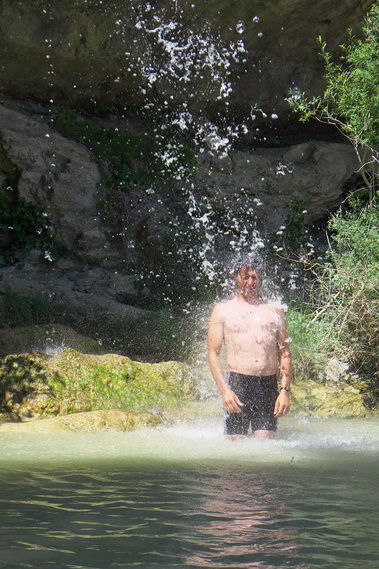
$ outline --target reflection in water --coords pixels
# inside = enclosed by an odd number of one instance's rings
[[[260,473],[256,474],[234,471],[224,472],[213,481],[210,498],[203,505],[201,512],[207,520],[205,525],[197,527],[193,538],[200,548],[196,553],[187,559],[187,563],[197,566],[222,567],[279,567],[263,561],[271,558],[274,564],[276,559],[284,565],[292,552],[296,550],[295,532],[290,528],[286,528],[286,522],[291,520],[285,517],[285,502],[288,491],[278,477]]]
[[[133,469],[129,471],[108,465],[109,471],[88,469],[68,472],[36,472],[29,475],[13,472],[13,479],[7,483],[7,493],[2,498],[2,512],[7,511],[2,524],[3,536],[0,559],[4,567],[46,567],[53,563],[60,567],[92,568],[141,566],[245,567],[301,567],[290,560],[296,550],[296,532],[287,524],[285,498],[287,491],[277,474],[244,472],[236,470],[197,471],[175,470],[146,472]]]

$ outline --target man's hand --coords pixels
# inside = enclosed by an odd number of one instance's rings
[[[225,410],[230,413],[237,413],[241,412],[241,409],[244,405],[237,396],[231,389],[227,387],[222,393],[223,405]]]
[[[291,404],[290,402],[290,398],[288,394],[285,390],[281,390],[279,395],[276,400],[274,411],[274,416],[277,418],[281,417],[287,414],[289,411]]]

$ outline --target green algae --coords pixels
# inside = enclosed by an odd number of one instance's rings
[[[192,400],[199,396],[195,380],[186,364],[175,362],[165,362],[154,364],[135,362],[129,358],[114,354],[98,355],[82,354],[71,349],[67,349],[52,355],[37,353],[10,355],[0,359],[0,394],[3,410],[23,418],[37,416],[58,415],[103,409],[128,409],[138,411],[178,404],[186,400]]]

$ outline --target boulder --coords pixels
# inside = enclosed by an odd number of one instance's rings
[[[6,295],[10,291],[15,295],[28,298],[42,298],[48,304],[54,305],[57,310],[74,322],[112,321],[137,320],[148,316],[150,312],[123,302],[123,300],[136,301],[139,295],[137,288],[133,286],[134,279],[129,278],[129,296],[117,295],[114,288],[111,288],[111,279],[114,272],[102,271],[103,279],[106,274],[106,280],[102,288],[96,278],[97,270],[92,271],[85,265],[78,269],[71,270],[59,269],[59,264],[49,267],[43,266],[21,268],[15,267],[10,267],[0,270],[0,294]],[[87,285],[83,285],[85,277]]]
[[[373,410],[369,410],[364,404],[362,393],[357,389],[350,385],[339,383],[321,383],[310,380],[304,381],[294,382],[292,389],[292,400],[291,413],[298,415],[318,417],[338,417],[342,418],[365,417],[370,417],[378,414],[379,409]]]
[[[143,428],[151,428],[156,427],[162,424],[162,419],[159,415],[146,411],[135,412],[113,409],[115,410],[101,410],[83,413],[77,413],[58,418],[58,420],[63,429],[74,431],[86,432],[109,431],[118,432],[121,431],[132,431]]]
[[[158,414],[145,411],[131,411],[117,409],[113,410],[101,410],[89,412],[83,412],[75,413],[70,415],[47,418],[40,420],[34,420],[30,419],[21,421],[7,414],[0,414],[0,427],[3,432],[21,433],[24,435],[36,433],[47,434],[54,432],[70,431],[73,432],[86,432],[95,433],[101,431],[119,432],[134,431],[139,429],[159,427],[163,423],[163,419]]]
[[[209,152],[199,154],[196,175],[195,191],[198,195],[207,196],[210,209],[231,220],[245,219],[245,223],[257,224],[266,234],[278,230],[299,206],[305,211],[305,223],[309,225],[322,218],[331,210],[337,208],[343,198],[343,189],[346,182],[358,174],[359,165],[353,145],[313,141],[283,148],[255,149],[249,152],[230,151],[228,156],[218,157]]]
[[[97,341],[81,335],[70,328],[57,324],[48,324],[50,325],[29,326],[14,328],[0,329],[0,357],[12,354],[18,354],[30,352],[40,352],[50,354],[60,351],[67,348],[71,348],[85,354],[99,354],[103,352],[101,345]]]
[[[208,402],[213,414],[218,411],[215,402],[218,398],[208,369],[208,379],[214,387],[204,392],[204,370],[182,363],[173,361],[150,364],[138,362],[116,354],[105,354],[101,355],[83,354],[71,349],[50,353],[38,353],[10,354],[0,359],[0,410],[14,421],[26,421],[57,416],[61,419],[58,426],[74,430],[92,430],[101,429],[128,430],[143,426],[154,426],[166,420],[175,422],[185,418],[195,417],[204,408],[198,402]],[[300,416],[330,417],[369,417],[378,413],[378,409],[369,410],[365,407],[361,390],[342,381],[322,382],[308,379],[302,380],[296,379],[293,383],[292,414]],[[219,400],[219,410],[221,413],[221,400]]]
[[[199,395],[196,379],[187,365],[177,362],[162,362],[155,364],[135,362],[129,358],[113,354],[96,355],[80,353],[71,349],[64,349],[50,354],[37,352],[20,354],[10,354],[0,359],[0,405],[3,411],[7,412],[16,418],[24,420],[35,418],[101,410],[125,409],[129,411],[151,411],[162,407],[196,399]]]
[[[98,168],[91,154],[84,146],[63,137],[50,127],[47,121],[41,118],[34,118],[25,114],[0,105],[0,166],[14,181],[15,190],[19,198],[40,208],[48,216],[55,238],[70,251],[74,249],[81,261],[94,261],[93,249],[97,251],[95,262],[106,261],[109,255],[110,246],[99,222],[99,206],[98,187],[100,176]],[[91,237],[91,247],[87,242]]]

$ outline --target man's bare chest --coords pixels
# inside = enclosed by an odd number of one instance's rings
[[[278,323],[276,318],[272,311],[255,309],[238,312],[234,314],[230,314],[229,318],[225,319],[224,328],[224,333],[226,337],[231,336],[246,335],[252,337],[264,337],[268,338],[276,336],[278,329]]]

